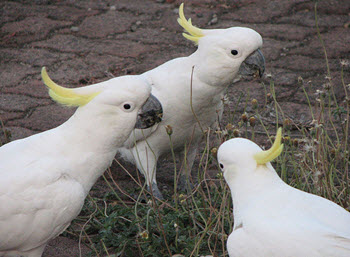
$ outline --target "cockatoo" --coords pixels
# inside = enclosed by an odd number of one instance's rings
[[[20,256],[37,257],[41,255],[48,241],[63,232],[79,213],[83,205],[84,200],[94,183],[111,164],[117,150],[128,138],[134,128],[144,129],[160,121],[162,110],[160,102],[151,93],[151,87],[141,78],[137,76],[126,76],[118,78],[117,82],[113,79],[103,82],[98,85],[87,86],[78,90],[64,88],[54,83],[48,76],[44,67],[42,73],[43,80],[50,90],[50,96],[56,101],[60,103],[79,107],[70,119],[58,127],[29,137],[11,142],[0,148],[0,256]]]
[[[234,209],[234,224],[233,231],[228,238],[227,245],[228,252],[230,257],[248,256],[289,257],[341,257],[350,256],[350,213],[338,205],[324,198],[293,188],[282,181],[270,163],[274,159],[280,154],[283,148],[281,144],[281,129],[279,129],[275,141],[271,149],[264,151],[252,141],[241,138],[234,138],[223,143],[218,150],[218,161],[223,173],[224,177],[230,188],[232,196]]]
[[[164,113],[162,122],[146,130],[135,130],[125,144],[118,151],[124,159],[137,165],[137,167],[145,176],[148,187],[152,189],[153,195],[162,200],[163,197],[157,186],[156,177],[156,165],[159,158],[171,152],[171,145],[173,145],[175,151],[183,151],[186,155],[187,166],[182,165],[181,178],[186,178],[185,173],[191,170],[196,154],[198,144],[204,133],[203,132],[210,127],[215,127],[216,121],[222,117],[223,105],[222,101],[227,87],[233,82],[238,81],[241,76],[250,77],[256,74],[262,75],[264,71],[264,58],[260,50],[262,46],[262,38],[257,32],[251,29],[242,27],[233,27],[226,29],[217,29],[205,30],[193,26],[191,20],[186,20],[183,10],[183,4],[180,5],[178,22],[189,34],[183,33],[185,37],[198,45],[198,49],[192,55],[171,60],[141,75],[152,87],[152,92],[162,103]],[[168,124],[172,127],[171,143],[165,128]]]

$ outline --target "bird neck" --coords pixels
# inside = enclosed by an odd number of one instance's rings
[[[278,187],[285,183],[283,182],[273,168],[269,162],[268,164],[264,165],[258,165],[256,169],[252,172],[247,170],[248,171],[241,171],[236,174],[235,173],[235,177],[229,185],[230,187],[233,203],[235,211],[239,211],[250,205],[251,202],[256,200],[260,197],[264,196],[265,193]]]
[[[67,121],[60,126],[52,130],[42,133],[40,142],[47,143],[44,147],[47,154],[57,160],[58,171],[63,171],[73,178],[81,183],[87,193],[96,181],[111,164],[115,156],[118,146],[122,144],[130,134],[124,135],[126,131],[131,131],[132,124],[119,125],[114,123],[121,123],[113,119],[113,113],[110,109],[109,112],[105,110],[98,113],[91,108],[90,110],[87,108],[78,108],[74,115]]]
[[[108,152],[112,150],[117,143],[114,137],[117,132],[113,130],[112,126],[107,122],[111,122],[101,117],[95,116],[95,114],[87,115],[79,111],[79,108],[76,113],[68,120],[60,126],[55,129],[62,138],[62,146],[69,146],[71,151],[80,152]]]

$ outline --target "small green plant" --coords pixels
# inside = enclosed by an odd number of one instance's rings
[[[103,256],[107,255],[120,256],[170,256],[176,253],[186,256],[197,256],[201,254],[216,254],[216,256],[224,256],[227,236],[233,225],[231,207],[228,188],[220,176],[214,180],[204,177],[191,196],[179,193],[177,198],[178,202],[176,209],[174,202],[158,202],[151,198],[146,202],[137,201],[133,204],[120,203],[120,198],[113,193],[107,193],[102,199],[89,197],[87,200],[79,220],[89,221],[84,227],[85,241],[87,240],[92,248],[91,256]],[[82,216],[93,212],[92,216]]]

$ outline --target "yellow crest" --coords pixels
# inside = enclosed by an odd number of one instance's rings
[[[51,79],[48,75],[45,67],[43,67],[41,71],[41,75],[43,80],[45,84],[49,89],[49,94],[52,99],[57,102],[63,105],[80,107],[84,105],[91,101],[94,97],[98,95],[100,92],[88,94],[78,94],[73,90],[75,89],[65,88],[63,87],[58,85],[54,82]]]
[[[182,35],[186,38],[198,44],[199,39],[204,36],[203,31],[199,28],[196,27],[192,25],[191,19],[186,20],[183,9],[184,4],[182,3],[179,8],[179,17],[177,20],[181,27],[182,26],[183,27],[185,31],[189,33],[190,34],[183,33]]]
[[[266,164],[266,163],[271,161],[278,157],[281,153],[283,149],[283,144],[281,144],[282,133],[282,129],[280,127],[277,132],[276,138],[274,143],[272,147],[268,150],[260,152],[254,155],[254,159],[256,160],[257,164]]]

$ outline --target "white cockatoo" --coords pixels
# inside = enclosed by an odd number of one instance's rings
[[[55,100],[60,103],[79,107],[70,119],[56,128],[22,139],[11,142],[0,147],[0,256],[20,256],[37,257],[41,255],[48,241],[63,232],[80,212],[86,196],[95,182],[111,164],[117,150],[127,139],[134,128],[146,128],[159,122],[162,109],[160,103],[151,93],[151,87],[141,78],[137,76],[126,76],[118,78],[117,82],[113,79],[95,85],[84,87],[78,90],[64,88],[54,83],[48,76],[44,67],[42,73],[43,80],[50,90],[50,96]]]
[[[257,32],[251,29],[242,27],[233,27],[225,29],[200,29],[192,25],[191,20],[184,17],[183,4],[180,5],[178,22],[189,34],[183,33],[185,37],[198,45],[198,49],[192,55],[171,60],[141,75],[152,87],[152,92],[162,103],[164,113],[162,122],[146,130],[135,130],[122,148],[118,151],[124,159],[136,164],[138,168],[145,176],[148,187],[152,189],[154,195],[158,198],[163,198],[157,186],[156,177],[156,165],[159,157],[171,152],[171,144],[165,126],[170,125],[172,129],[171,141],[175,151],[182,151],[186,153],[186,159],[187,166],[182,165],[181,178],[185,178],[184,172],[191,170],[199,143],[204,131],[210,127],[215,127],[215,123],[221,117],[223,110],[223,105],[222,101],[227,87],[233,82],[237,81],[242,75],[247,77],[257,74],[262,75],[264,71],[264,58],[259,49],[262,47],[262,38]]]
[[[228,238],[227,245],[228,252],[230,257],[250,256],[279,257],[343,257],[350,256],[350,213],[338,205],[324,198],[293,188],[282,181],[270,163],[274,159],[280,154],[283,148],[281,144],[281,129],[279,129],[275,142],[270,150],[262,151],[260,147],[251,141],[243,138],[234,138],[223,143],[218,150],[218,161],[225,179],[229,186],[231,191],[234,209],[234,224],[233,231]]]

